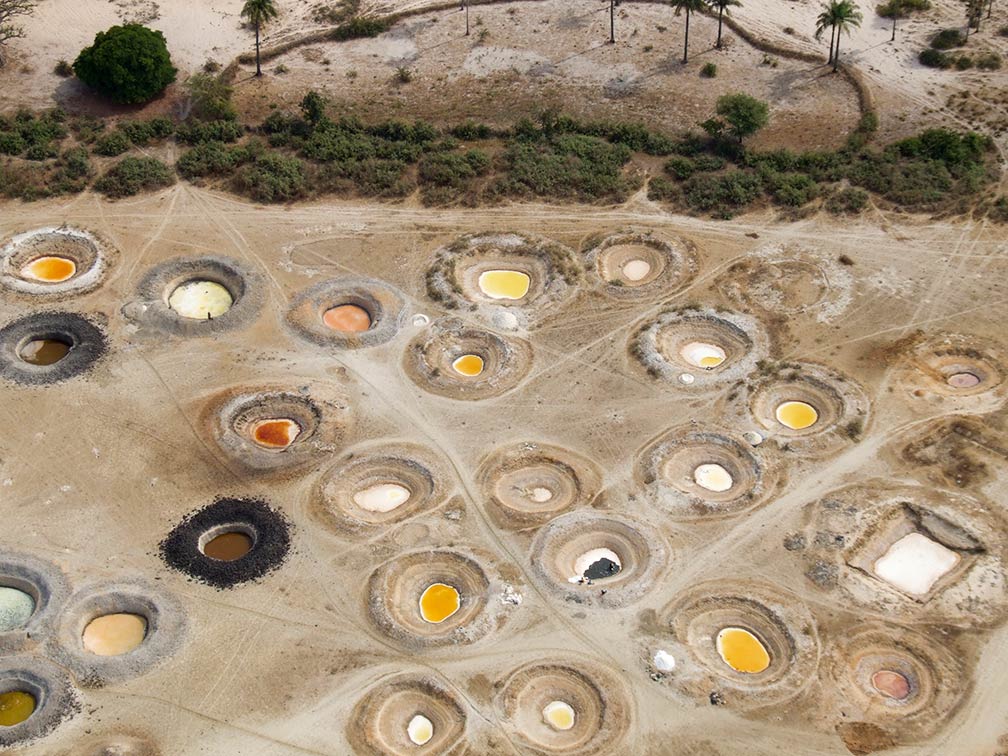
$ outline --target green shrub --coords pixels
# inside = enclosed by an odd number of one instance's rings
[[[155,158],[127,156],[118,162],[95,182],[94,186],[96,190],[112,198],[117,198],[135,195],[141,191],[159,189],[175,183],[175,175],[171,168]]]
[[[931,8],[930,0],[888,0],[877,7],[877,14],[886,18],[891,18],[895,15],[900,18],[904,17],[907,13],[927,10]]]
[[[54,158],[59,154],[58,146],[50,142],[37,142],[39,143],[30,144],[24,154],[25,159],[35,161],[42,161]]]
[[[187,81],[185,86],[189,97],[189,114],[194,118],[201,121],[230,121],[237,120],[237,111],[231,101],[234,89],[217,76],[207,73],[195,73]]]
[[[171,136],[175,130],[174,123],[167,117],[156,117],[148,120],[126,121],[120,123],[118,128],[124,133],[135,146],[145,146],[151,142],[160,140]]]
[[[113,27],[96,35],[93,45],[80,53],[73,67],[79,79],[92,88],[116,102],[129,104],[147,102],[160,94],[176,77],[176,69],[172,65],[163,33],[136,24]]]
[[[682,191],[678,184],[663,176],[656,176],[649,181],[648,190],[648,198],[657,201],[671,202],[677,204],[681,203],[683,198]]]
[[[728,217],[755,201],[762,195],[763,187],[761,178],[755,172],[735,170],[724,174],[696,174],[683,185],[684,198],[687,205],[695,210],[712,213],[724,217]]]
[[[833,193],[826,201],[825,206],[830,213],[839,215],[846,214],[858,214],[868,205],[869,197],[868,193],[862,189],[854,188],[845,188]]]
[[[377,37],[391,26],[391,22],[385,19],[366,18],[356,17],[338,26],[330,36],[332,40],[343,41],[359,38]]]
[[[60,59],[54,67],[54,73],[60,77],[67,78],[74,75],[74,71],[72,66],[66,59]]]
[[[130,140],[123,131],[118,129],[106,133],[96,141],[93,150],[96,154],[104,156],[117,156],[122,154],[129,150],[131,146]]]
[[[971,56],[965,55],[954,56],[954,65],[957,70],[967,70],[973,67],[973,60]]]
[[[765,184],[775,203],[786,206],[795,207],[803,206],[817,197],[820,190],[819,186],[812,178],[802,173],[791,172],[787,173],[771,174]]]
[[[104,132],[106,125],[104,121],[92,116],[79,116],[70,121],[70,127],[78,141],[89,144],[93,142]]]
[[[460,140],[472,141],[488,139],[493,135],[493,131],[488,125],[471,121],[468,121],[451,129],[451,135]]]
[[[18,131],[2,131],[0,134],[0,153],[7,155],[19,155],[25,151],[28,146],[27,142]]]
[[[63,152],[56,164],[55,168],[47,179],[46,185],[50,195],[66,195],[75,194],[85,189],[94,172],[86,147],[75,147]]]
[[[954,60],[952,56],[938,50],[930,48],[926,48],[920,52],[918,57],[921,64],[932,68],[947,69],[952,67]]]
[[[1002,59],[1000,55],[994,52],[985,52],[978,55],[975,62],[977,68],[983,70],[997,70],[1001,68],[1002,64]]]
[[[420,160],[418,168],[418,176],[422,184],[431,184],[439,186],[461,188],[470,180],[480,175],[485,174],[490,164],[489,156],[478,150],[471,150],[465,153],[450,152],[446,153],[437,153],[426,155]]]
[[[930,47],[936,50],[946,50],[961,47],[966,44],[966,39],[961,30],[957,28],[952,28],[939,31],[932,38],[930,42]]]
[[[199,121],[192,121],[180,124],[176,131],[176,139],[184,144],[193,145],[212,141],[225,142],[235,142],[244,134],[244,128],[239,122],[227,120],[205,122]]]
[[[210,141],[199,144],[181,155],[175,164],[179,173],[186,178],[191,179],[200,177],[229,175],[240,165],[250,159],[252,151],[248,148],[239,146],[231,148],[221,141]]]
[[[717,75],[717,67],[715,63],[711,62],[706,62],[700,71],[701,77],[708,78],[715,78]]]
[[[257,201],[264,202],[285,202],[294,200],[304,196],[306,189],[306,172],[304,163],[298,159],[275,153],[266,152],[257,156],[255,160],[241,167],[236,174],[234,183],[238,189]]]
[[[696,165],[692,159],[681,156],[674,156],[666,162],[664,168],[665,172],[676,179],[681,181],[690,178],[697,170]]]

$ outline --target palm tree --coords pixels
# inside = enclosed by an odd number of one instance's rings
[[[832,64],[836,30],[836,21],[838,14],[838,10],[841,0],[832,0],[829,4],[821,3],[822,10],[817,19],[815,37],[817,41],[821,39],[826,28],[831,28],[831,38],[828,62]]]
[[[836,43],[833,58],[833,69],[835,73],[838,68],[841,32],[845,32],[850,36],[853,28],[859,28],[863,19],[862,14],[855,3],[850,0],[841,0],[838,7],[838,11],[835,22],[836,28]]]
[[[892,20],[892,27],[891,42],[895,41],[896,37],[897,24],[897,20],[902,17],[904,11],[903,0],[889,0],[888,7]]]
[[[686,18],[684,48],[683,62],[684,64],[688,62],[689,25],[690,21],[691,13],[695,11],[702,11],[705,4],[705,0],[674,0],[675,14],[679,16],[684,9],[686,12]]]
[[[240,15],[254,25],[256,38],[255,42],[256,48],[256,77],[262,77],[260,61],[260,27],[278,16],[279,12],[273,0],[246,0]]]
[[[967,0],[966,5],[966,14],[967,18],[966,37],[968,37],[971,25],[975,31],[979,31],[982,17],[984,0]]]
[[[729,14],[729,7],[734,6],[742,6],[741,0],[708,0],[711,9],[717,9],[718,13],[718,33],[716,45],[717,50],[722,48],[722,30],[723,16]]]

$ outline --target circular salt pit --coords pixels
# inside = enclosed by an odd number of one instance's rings
[[[37,703],[35,696],[29,692],[21,690],[12,690],[0,694],[0,726],[11,727],[26,721],[35,711]]]
[[[332,533],[345,537],[368,533],[432,510],[443,503],[447,494],[444,481],[449,478],[437,457],[425,448],[410,444],[383,444],[379,446],[351,450],[321,475],[313,488],[308,507],[310,515]]]
[[[946,383],[953,388],[958,389],[966,389],[973,388],[979,385],[983,381],[980,377],[973,373],[967,372],[957,372],[950,375],[946,378]]]
[[[318,386],[319,394],[310,395],[305,391],[294,391],[271,387],[238,387],[226,390],[214,396],[205,404],[201,417],[201,427],[230,458],[248,471],[265,473],[293,469],[329,455],[342,439],[351,423],[349,404],[339,388],[333,388],[327,384]]]
[[[554,519],[537,534],[531,549],[531,560],[535,576],[552,591],[565,599],[579,602],[594,601],[604,605],[621,606],[635,601],[651,590],[665,566],[666,548],[661,538],[649,528],[646,539],[641,526],[626,520],[599,516],[590,513],[572,512]]]
[[[630,725],[631,711],[625,690],[614,675],[587,661],[550,660],[532,662],[517,669],[504,680],[497,702],[508,730],[518,741],[535,753],[568,754],[596,754],[620,752],[618,745]]]
[[[18,355],[23,361],[32,365],[47,366],[55,364],[68,355],[73,346],[71,341],[61,336],[49,338],[37,338],[27,341],[19,348]]]
[[[654,441],[641,452],[635,470],[635,480],[649,502],[674,516],[687,519],[721,517],[737,514],[768,500],[776,490],[780,481],[780,468],[775,450],[769,449],[753,449],[746,439],[736,433],[715,428],[705,429],[690,425],[671,429]]]
[[[925,737],[939,729],[943,722],[956,710],[969,686],[962,683],[966,673],[960,660],[969,656],[947,633],[919,631],[897,625],[862,623],[837,636],[837,644],[828,649],[822,667],[831,679],[824,679],[824,683],[834,688],[842,698],[842,705],[859,719],[883,726],[898,724],[905,738],[910,741]]]
[[[492,453],[482,461],[477,476],[482,496],[487,503],[487,511],[497,524],[508,529],[522,529],[541,525],[563,512],[593,503],[601,489],[601,473],[591,461],[565,448],[544,444],[525,442],[504,447]]]
[[[696,467],[693,474],[694,482],[702,488],[715,493],[722,493],[730,490],[734,484],[734,479],[728,470],[720,464],[714,463],[704,463]]]
[[[501,336],[490,331],[471,328],[453,318],[434,324],[411,342],[403,358],[404,370],[413,382],[425,390],[434,394],[460,400],[479,400],[497,396],[510,390],[519,384],[531,367],[532,351],[527,341]]]
[[[178,602],[156,585],[139,580],[94,582],[81,587],[72,596],[60,618],[55,653],[61,664],[70,669],[81,684],[95,687],[140,676],[172,656],[183,643],[187,631],[184,611]]]
[[[222,526],[223,532],[215,528],[200,537],[200,549],[203,554],[213,560],[229,562],[241,559],[247,555],[253,548],[255,544],[254,535],[244,530],[228,530],[231,526]]]
[[[0,655],[8,654],[25,649],[33,649],[41,641],[45,641],[51,633],[67,594],[66,582],[60,570],[55,566],[25,554],[5,552],[0,554]]]
[[[542,715],[544,720],[549,726],[558,731],[566,731],[573,728],[576,720],[575,710],[567,702],[554,700],[548,703],[543,709]]]
[[[25,626],[34,613],[36,606],[35,600],[32,595],[20,589],[0,585],[0,633],[15,631]]]
[[[719,346],[697,342],[689,342],[680,349],[680,354],[687,363],[705,369],[713,369],[722,364],[727,358],[726,352]]]
[[[169,334],[186,337],[212,335],[250,324],[257,316],[265,300],[266,284],[262,276],[236,260],[220,257],[175,258],[159,264],[148,270],[139,283],[134,298],[123,306],[122,313],[136,328],[139,337]]]
[[[43,312],[24,317],[0,328],[0,376],[21,384],[48,384],[55,383],[89,372],[107,349],[106,337],[101,329],[90,320],[76,313],[62,312]]]
[[[72,716],[80,709],[71,681],[64,671],[44,658],[33,656],[7,657],[0,661],[0,748],[28,747],[30,743],[49,734],[64,720]]]
[[[214,281],[198,280],[193,280],[182,283],[171,292],[168,299],[168,306],[180,316],[191,319],[198,320],[210,319],[221,316],[230,310],[234,302],[231,292],[224,286]]]
[[[422,746],[427,744],[434,737],[434,726],[430,719],[421,714],[416,714],[410,721],[407,726],[407,735],[412,743]]]
[[[812,312],[820,322],[831,322],[844,312],[852,300],[853,277],[845,267],[832,259],[805,250],[788,250],[777,247],[759,251],[732,265],[716,281],[717,288],[723,294],[746,309],[762,311],[782,316],[792,316]]]
[[[286,559],[290,546],[289,525],[283,515],[258,499],[221,498],[209,505],[190,514],[174,528],[160,545],[161,556],[169,566],[181,571],[195,579],[220,589],[230,588],[238,584],[260,578],[278,567]]]
[[[433,583],[424,590],[420,597],[419,604],[421,616],[423,620],[432,624],[440,624],[457,612],[461,605],[460,594],[454,587],[441,583]]]
[[[451,309],[471,309],[488,322],[503,323],[501,315],[508,310],[515,327],[537,317],[568,294],[581,275],[580,267],[572,251],[552,241],[513,234],[477,234],[463,237],[452,244],[435,251],[433,264],[427,272],[426,287],[429,297]]]
[[[466,729],[466,712],[458,697],[438,678],[428,672],[422,675],[409,674],[396,676],[375,686],[358,702],[348,720],[346,735],[355,753],[370,756],[410,756],[417,753],[453,753],[460,748]]]
[[[76,264],[72,259],[56,256],[43,256],[35,259],[24,265],[19,272],[22,278],[45,283],[61,283],[73,277],[76,273]]]
[[[478,277],[478,288],[486,296],[492,299],[519,300],[525,297],[530,289],[531,277],[526,272],[515,270],[490,270],[481,272]]]
[[[680,595],[660,612],[660,624],[665,625],[678,643],[676,657],[689,655],[697,664],[676,665],[677,674],[671,682],[699,700],[707,701],[712,690],[719,691],[736,707],[745,709],[782,703],[800,694],[816,671],[820,653],[814,620],[803,603],[768,585],[740,579],[732,582],[720,581],[701,584]]]
[[[342,333],[359,333],[367,331],[371,328],[372,322],[370,313],[365,309],[357,305],[349,304],[342,304],[324,311],[322,318],[324,325],[333,330]]]
[[[108,268],[112,251],[94,235],[84,231],[65,228],[43,228],[16,236],[0,250],[0,284],[11,290],[35,296],[64,296],[82,293],[92,290],[100,284]]]
[[[694,389],[707,389],[730,380],[744,380],[757,369],[757,363],[768,354],[768,340],[763,329],[755,319],[741,314],[709,310],[686,309],[665,312],[640,326],[629,342],[630,353],[650,375]],[[684,382],[683,375],[690,378]]]
[[[668,240],[647,232],[635,232],[631,231],[614,234],[589,243],[585,254],[588,267],[594,269],[599,277],[606,285],[605,292],[613,297],[623,299],[640,299],[669,294],[682,288],[694,276],[697,266],[695,260],[695,248],[693,244],[683,239]]]
[[[870,405],[862,387],[833,369],[809,363],[802,363],[769,372],[732,397],[726,412],[729,419],[743,424],[755,420],[768,434],[786,440],[789,448],[807,453],[822,454],[856,441],[864,430]]]
[[[410,489],[396,483],[381,483],[358,490],[352,494],[353,504],[368,512],[377,513],[387,513],[393,511],[407,502],[412,495]]]
[[[780,424],[791,430],[804,430],[811,427],[819,421],[819,414],[815,407],[805,402],[789,400],[781,403],[774,409],[775,417]]]
[[[294,420],[287,418],[268,418],[254,423],[251,429],[251,439],[260,446],[267,449],[285,449],[291,445],[301,433],[301,426]]]
[[[422,551],[399,556],[376,569],[367,582],[367,601],[371,619],[384,634],[408,647],[416,649],[439,646],[472,643],[493,627],[493,618],[486,612],[490,583],[482,567],[469,557],[453,551]]]
[[[145,617],[129,613],[117,613],[99,616],[90,621],[83,631],[82,640],[85,649],[91,653],[101,656],[117,656],[131,652],[141,645],[147,633],[147,622]]]
[[[397,289],[379,280],[350,276],[318,283],[296,295],[286,315],[286,323],[297,336],[320,347],[347,349],[366,348],[386,343],[396,336],[407,317],[404,297]]]
[[[754,674],[762,672],[770,666],[771,658],[766,648],[759,638],[745,628],[729,627],[720,630],[716,637],[716,649],[723,662],[736,671],[747,674]]]
[[[483,372],[485,363],[482,357],[474,354],[466,354],[455,359],[452,363],[452,368],[458,373],[464,376],[471,377],[479,376]]]

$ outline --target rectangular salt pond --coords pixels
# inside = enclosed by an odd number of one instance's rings
[[[875,574],[884,581],[904,592],[917,596],[927,595],[938,580],[954,568],[960,560],[960,555],[920,533],[915,532],[904,536],[890,545],[885,554],[875,561],[873,568]]]

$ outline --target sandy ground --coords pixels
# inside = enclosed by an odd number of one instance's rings
[[[569,654],[616,674],[630,699],[630,728],[619,749],[626,753],[846,754],[832,728],[841,718],[824,683],[805,682],[796,699],[749,716],[677,693],[673,684],[649,680],[648,656],[669,641],[651,634],[642,618],[706,579],[770,582],[813,615],[823,657],[841,636],[867,620],[892,621],[886,614],[839,605],[814,589],[780,539],[800,526],[802,506],[844,485],[875,477],[926,483],[923,470],[887,462],[886,451],[947,410],[939,404],[915,403],[897,368],[872,357],[918,328],[930,336],[962,331],[999,344],[1008,297],[1004,235],[981,224],[825,224],[819,221],[769,227],[761,218],[718,224],[667,216],[645,202],[610,210],[530,205],[471,211],[437,211],[341,204],[264,209],[182,185],[156,196],[110,205],[89,194],[67,204],[8,205],[0,222],[1,237],[38,226],[68,223],[100,233],[122,252],[105,285],[68,306],[107,318],[111,348],[104,364],[88,378],[37,389],[2,387],[8,429],[2,443],[2,471],[8,546],[60,564],[71,581],[143,573],[179,598],[192,627],[176,655],[140,678],[82,694],[85,711],[25,753],[82,753],[82,743],[118,743],[128,733],[165,753],[345,753],[351,709],[370,687],[395,672],[415,671],[444,680],[464,703],[472,753],[525,752],[483,688],[525,660]],[[814,309],[783,324],[767,318],[779,358],[824,362],[862,384],[871,400],[871,419],[862,440],[824,458],[786,455],[787,483],[770,502],[739,518],[689,525],[668,520],[635,502],[631,469],[639,449],[664,430],[690,421],[707,423],[727,412],[725,391],[701,394],[646,377],[626,351],[634,328],[666,307],[689,302],[732,308],[715,284],[734,264],[783,246],[829,266],[842,254],[854,260],[850,280],[822,300],[844,303],[821,322]],[[407,323],[389,344],[359,351],[328,351],[306,346],[282,327],[281,318],[293,294],[320,280],[353,274],[385,280],[405,292],[408,313],[441,314],[423,291],[431,251],[469,231],[518,231],[546,236],[577,249],[585,238],[629,226],[695,242],[698,267],[693,283],[676,295],[628,307],[603,296],[590,279],[528,337],[535,353],[531,371],[518,387],[495,399],[460,403],[421,391],[399,369],[404,347],[422,330]],[[424,445],[446,461],[451,504],[365,538],[335,538],[306,516],[305,501],[325,461],[283,481],[243,476],[202,431],[198,418],[209,397],[232,386],[262,383],[340,388],[348,397],[355,424],[343,448],[400,438]],[[493,526],[473,476],[481,458],[494,448],[532,438],[586,455],[602,469],[605,509],[640,521],[671,544],[668,561],[640,600],[620,609],[558,601],[533,574],[527,537]],[[506,609],[503,625],[473,645],[409,653],[377,631],[367,616],[362,574],[397,552],[455,544],[478,553],[487,569],[501,569],[525,600]],[[147,268],[171,256],[203,254],[233,256],[263,277],[268,304],[249,327],[213,338],[139,343],[118,312]],[[224,592],[188,582],[157,559],[156,545],[182,516],[220,494],[263,496],[294,520],[294,553],[283,567],[260,582]],[[987,644],[968,698],[937,738],[893,754],[991,753],[1006,724],[998,706],[1003,629],[979,638]],[[995,475],[969,493],[998,498],[1004,491],[1003,460],[993,456]],[[25,312],[23,300],[0,305],[4,322]],[[1005,426],[1001,411],[985,419],[992,429]]]

